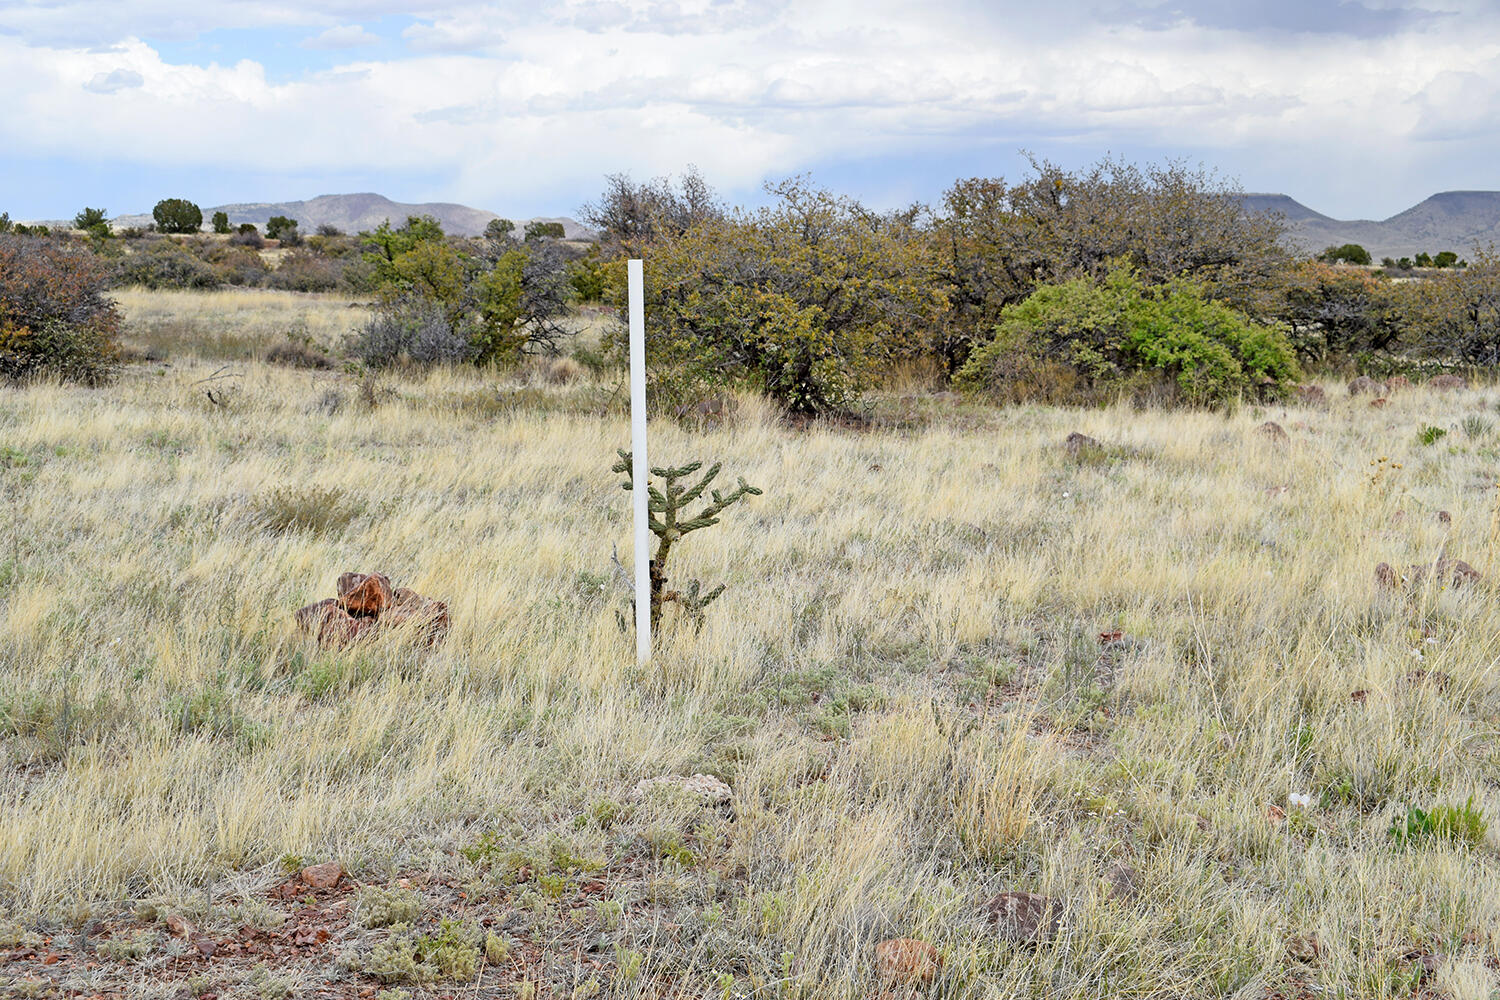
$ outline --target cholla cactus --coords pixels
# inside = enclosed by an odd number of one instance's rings
[[[727,492],[709,490],[710,500],[693,516],[684,516],[684,508],[698,500],[721,471],[721,463],[714,463],[695,484],[685,485],[681,481],[701,470],[703,463],[699,460],[680,467],[652,467],[649,472],[663,482],[662,488],[648,484],[649,525],[659,542],[650,564],[652,629],[659,625],[663,604],[677,602],[687,617],[701,628],[705,609],[725,590],[722,584],[704,592],[698,579],[689,580],[681,591],[667,589],[666,562],[675,543],[688,533],[717,524],[723,511],[748,495],[761,495],[762,491],[749,485],[740,476],[735,487]],[[631,452],[619,449],[620,460],[612,468],[613,472],[625,474],[622,489],[633,490],[633,461]]]

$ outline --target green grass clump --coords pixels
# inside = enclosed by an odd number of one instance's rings
[[[460,921],[444,919],[435,935],[397,934],[375,946],[365,967],[366,972],[383,982],[417,984],[443,980],[458,981],[474,978],[480,966],[479,936],[476,930]]]
[[[1421,444],[1425,446],[1430,446],[1447,435],[1446,429],[1431,425],[1426,425],[1418,432],[1418,438]]]
[[[1408,846],[1420,840],[1444,840],[1469,844],[1476,846],[1482,843],[1487,829],[1487,823],[1481,811],[1474,808],[1472,795],[1463,806],[1435,806],[1428,810],[1410,806],[1404,816],[1396,818],[1387,832],[1400,846]]]
[[[348,498],[344,490],[337,488],[312,487],[303,489],[281,487],[252,501],[252,520],[263,529],[279,534],[302,531],[323,535],[340,532],[364,512],[364,502]]]

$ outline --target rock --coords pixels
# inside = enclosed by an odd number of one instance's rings
[[[1434,563],[1414,564],[1399,578],[1391,566],[1383,562],[1378,564],[1375,570],[1377,585],[1387,588],[1396,588],[1400,582],[1414,588],[1423,585],[1431,573],[1439,585],[1456,587],[1480,583],[1484,576],[1468,564],[1460,559],[1441,558]]]
[[[1450,585],[1456,587],[1480,582],[1483,576],[1470,565],[1459,559],[1441,558],[1434,563],[1415,564],[1410,567],[1408,577],[1410,584],[1421,585],[1431,573],[1440,585]]]
[[[316,634],[321,630],[327,617],[345,614],[336,599],[329,598],[309,604],[297,610],[294,616],[296,622],[303,630]]]
[[[1069,434],[1064,442],[1064,448],[1071,455],[1076,456],[1082,453],[1093,451],[1102,451],[1103,445],[1098,440],[1076,431]]]
[[[679,775],[666,775],[643,779],[635,785],[630,795],[631,800],[640,800],[646,798],[657,788],[676,787],[699,798],[703,805],[721,805],[729,802],[732,796],[732,792],[729,786],[713,776],[695,772],[690,778]]]
[[[875,962],[877,974],[888,983],[906,985],[928,984],[935,979],[942,965],[942,959],[936,948],[925,942],[909,938],[899,938],[880,942],[875,948]]]
[[[1256,428],[1257,434],[1275,443],[1282,443],[1289,440],[1287,433],[1281,426],[1273,421],[1267,421]]]
[[[1327,405],[1327,395],[1321,386],[1314,384],[1300,384],[1295,390],[1298,401],[1304,405],[1322,407]]]
[[[165,922],[170,933],[175,936],[187,938],[196,933],[196,928],[190,921],[178,914],[167,914]]]
[[[451,625],[445,602],[429,599],[408,588],[395,588],[391,605],[379,618],[381,628],[399,626],[416,622],[423,630],[425,642],[430,646],[442,641]]]
[[[721,421],[738,411],[738,400],[725,394],[714,394],[695,401],[683,403],[673,410],[673,416],[679,420],[714,421]]]
[[[340,605],[354,616],[377,616],[391,604],[392,592],[389,579],[381,574],[345,573],[338,578],[337,585]]]
[[[1288,956],[1297,961],[1307,963],[1314,962],[1320,955],[1322,950],[1319,940],[1315,934],[1304,934],[1288,937],[1286,944]]]
[[[1278,805],[1273,804],[1267,807],[1266,814],[1266,818],[1274,824],[1280,823],[1285,821],[1286,815],[1285,810]]]
[[[1387,390],[1386,385],[1367,376],[1362,375],[1349,382],[1347,387],[1349,395],[1356,396],[1365,393],[1377,396],[1385,395]]]
[[[1369,407],[1378,409],[1383,408],[1387,405],[1388,401],[1385,397],[1381,397],[1370,400]]]
[[[1356,704],[1366,704],[1370,692],[1366,689],[1356,689],[1350,693],[1350,701]]]
[[[1442,525],[1451,525],[1452,519],[1450,512],[1443,510],[1439,510],[1436,515],[1438,523]]]
[[[339,862],[328,862],[303,868],[300,875],[303,882],[314,888],[326,889],[335,886],[343,875],[343,871]]]
[[[1404,376],[1400,375],[1396,375],[1386,380],[1387,394],[1394,394],[1399,391],[1412,388],[1412,383]]]
[[[1429,388],[1441,391],[1460,390],[1468,388],[1468,383],[1464,378],[1451,374],[1442,374],[1432,378],[1426,383]]]
[[[1005,941],[1039,943],[1052,940],[1058,932],[1061,921],[1061,904],[1052,898],[1028,892],[1002,892],[984,904],[999,935]]]
[[[375,626],[375,618],[356,618],[340,607],[335,607],[332,612],[325,615],[317,632],[317,640],[320,646],[327,648],[340,649],[373,634]]]
[[[200,933],[192,936],[191,941],[198,952],[205,958],[210,958],[217,952],[217,944],[213,938],[206,934]]]

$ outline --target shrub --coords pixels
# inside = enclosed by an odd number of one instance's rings
[[[86,207],[74,217],[73,224],[74,228],[85,232],[92,236],[99,237],[108,237],[110,233],[109,221],[105,209]]]
[[[315,533],[330,533],[342,530],[364,511],[364,504],[357,500],[346,500],[344,491],[338,488],[325,488],[315,487],[301,490],[283,487],[259,497],[252,503],[252,520],[258,525],[272,532],[281,533],[303,530]]]
[[[201,209],[190,201],[178,198],[169,198],[158,202],[153,209],[153,217],[159,231],[165,233],[193,233],[200,229],[203,219]]]
[[[1368,251],[1359,244],[1348,243],[1341,246],[1331,246],[1324,250],[1318,259],[1328,263],[1333,263],[1342,261],[1357,265],[1368,265],[1372,264],[1372,258]]]
[[[266,227],[266,236],[271,239],[282,239],[285,234],[296,229],[298,224],[297,220],[284,216],[273,216],[268,219]]]
[[[343,282],[344,267],[340,263],[317,254],[299,250],[288,253],[273,272],[269,272],[267,284],[271,287],[293,291],[310,292],[330,291],[339,288]]]
[[[1449,840],[1477,846],[1483,843],[1488,824],[1482,812],[1474,807],[1472,797],[1462,806],[1435,806],[1430,810],[1412,807],[1394,821],[1387,832],[1399,845],[1406,846],[1419,840]]]
[[[563,223],[557,222],[550,222],[534,221],[526,225],[524,232],[524,238],[528,243],[540,239],[561,239],[565,235]]]
[[[255,226],[247,223],[241,225],[229,241],[231,245],[250,248],[258,250],[264,247],[265,241]]]
[[[357,923],[367,928],[378,928],[401,924],[409,925],[421,919],[424,911],[422,897],[412,890],[398,888],[386,889],[375,886],[365,886],[360,892],[355,902],[354,913]]]
[[[422,366],[467,361],[473,357],[473,348],[468,337],[456,331],[441,304],[421,299],[407,299],[388,304],[377,311],[350,343],[348,351],[372,368],[387,368],[405,364]]]
[[[211,224],[213,232],[221,235],[230,233],[230,225],[227,213],[223,211],[216,211],[212,217]]]
[[[186,248],[170,240],[158,240],[147,247],[122,257],[117,266],[117,283],[121,285],[137,285],[152,289],[210,289],[220,285],[220,278],[213,267]]]
[[[116,339],[120,320],[113,301],[104,296],[109,272],[98,257],[81,248],[29,237],[0,236],[0,378],[14,381],[49,374],[91,385],[107,380],[114,372],[118,354]]]
[[[1199,287],[1183,279],[1148,289],[1133,269],[1117,265],[1101,283],[1084,278],[1041,287],[1023,302],[1004,309],[994,339],[975,351],[956,379],[964,389],[1014,400],[1046,399],[1056,402],[1096,402],[1120,392],[1140,393],[1160,378],[1169,380],[1169,395],[1190,405],[1218,405],[1250,390],[1275,394],[1285,390],[1299,374],[1291,346],[1279,330],[1253,322],[1237,311],[1206,299]]]

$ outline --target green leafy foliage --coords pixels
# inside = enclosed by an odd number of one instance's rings
[[[1435,806],[1428,810],[1412,807],[1394,821],[1388,831],[1389,836],[1401,846],[1409,846],[1421,841],[1444,840],[1477,846],[1483,843],[1488,826],[1482,811],[1474,808],[1472,795],[1462,806]]]
[[[231,230],[228,215],[223,211],[215,211],[211,220],[212,231],[217,234],[228,234]]]
[[[1167,398],[1193,405],[1220,405],[1247,391],[1273,395],[1285,389],[1299,373],[1292,349],[1281,331],[1252,321],[1238,311],[1207,299],[1200,287],[1181,279],[1148,288],[1133,268],[1118,265],[1101,282],[1082,278],[1041,287],[1023,302],[1004,310],[993,340],[976,350],[955,381],[968,390],[1011,400],[1043,399],[1056,402],[1098,402],[1120,393],[1165,392]]]
[[[1318,259],[1328,263],[1346,262],[1357,265],[1368,265],[1372,264],[1372,258],[1368,251],[1359,244],[1347,243],[1341,246],[1330,246],[1319,255]]]
[[[110,236],[110,229],[108,217],[105,209],[85,207],[73,219],[73,228],[81,230],[98,239]]]
[[[931,282],[925,246],[909,236],[909,220],[875,216],[856,203],[795,179],[769,189],[776,203],[755,213],[708,216],[677,235],[659,236],[645,262],[648,371],[659,404],[673,405],[710,387],[733,381],[747,381],[795,413],[810,415],[849,407],[883,364],[906,353],[945,300]],[[608,300],[623,310],[625,289],[619,273],[610,282]]]
[[[279,215],[270,217],[267,222],[265,234],[268,238],[280,240],[289,236],[295,240],[298,220]]]
[[[170,198],[159,201],[153,208],[153,218],[159,232],[177,234],[198,232],[203,222],[201,209],[190,201],[179,198]]]

